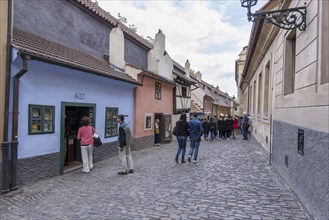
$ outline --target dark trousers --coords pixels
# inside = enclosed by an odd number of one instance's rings
[[[248,132],[249,126],[245,125],[243,125],[242,128],[243,139],[247,140],[248,139],[247,134],[248,136]]]

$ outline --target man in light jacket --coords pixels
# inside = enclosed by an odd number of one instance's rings
[[[118,138],[119,144],[119,157],[121,161],[123,171],[118,172],[119,175],[125,175],[129,173],[133,173],[134,171],[133,163],[131,155],[132,136],[131,131],[131,130],[127,123],[123,121],[125,120],[123,115],[118,115],[117,118],[117,122],[120,124],[119,129],[119,134]]]

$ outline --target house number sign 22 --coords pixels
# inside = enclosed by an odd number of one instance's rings
[[[76,100],[85,100],[85,94],[83,93],[75,93],[74,98]]]

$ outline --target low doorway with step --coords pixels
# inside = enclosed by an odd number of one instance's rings
[[[81,154],[80,143],[77,139],[78,130],[81,126],[81,118],[87,115],[90,119],[90,125],[94,127],[95,115],[95,104],[75,103],[62,103],[61,122],[62,126],[61,127],[61,143],[60,174],[64,174],[78,169],[82,168],[82,159]]]

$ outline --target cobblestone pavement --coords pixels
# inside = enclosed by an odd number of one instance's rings
[[[50,219],[95,219],[99,220],[106,219],[225,219],[312,219],[294,195],[287,187],[253,144],[253,142],[237,140],[214,141],[201,141],[198,163],[175,164],[174,157],[177,148],[176,142],[158,147],[133,152],[133,157],[135,168],[135,173],[124,176],[117,175],[119,160],[117,156],[96,163],[92,173],[84,174],[79,170],[60,176],[23,186],[23,192],[12,197],[0,197],[0,220],[31,219]]]

